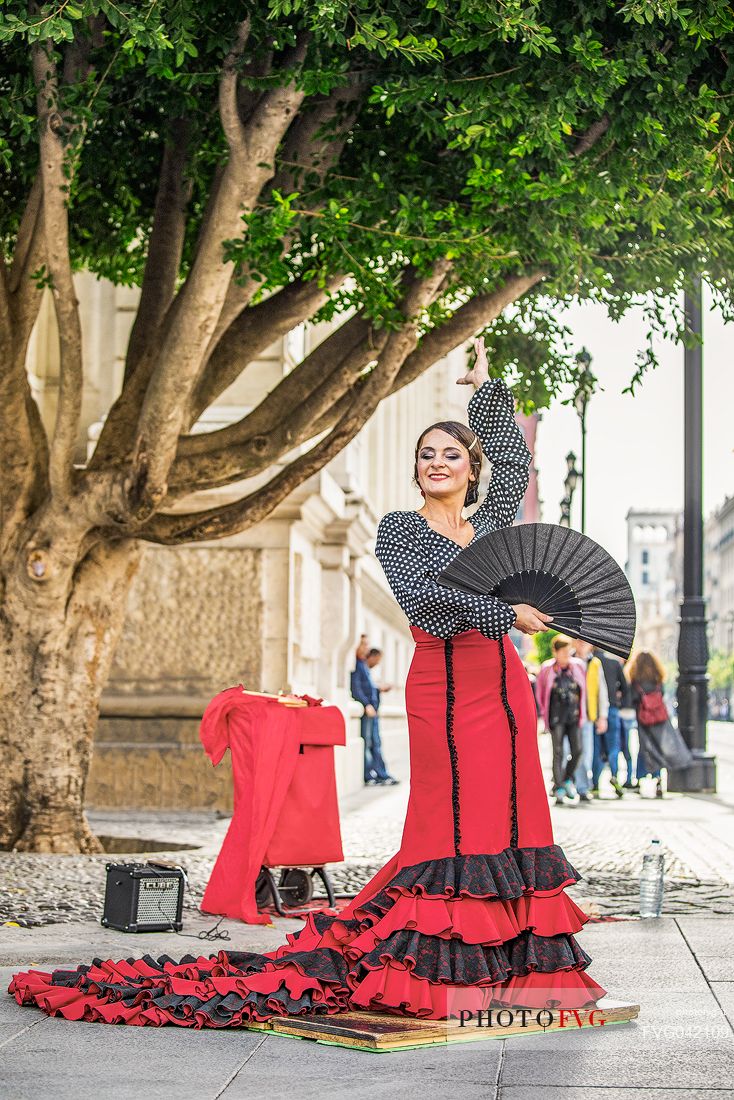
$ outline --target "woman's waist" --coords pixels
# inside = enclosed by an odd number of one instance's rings
[[[499,645],[498,641],[488,638],[475,628],[472,628],[453,635],[450,640],[453,650],[479,648],[486,650],[498,651]],[[445,650],[447,639],[431,634],[414,624],[410,624],[410,630],[415,642],[416,650],[433,649]],[[508,643],[514,649],[507,635],[503,635],[502,642],[506,647]]]

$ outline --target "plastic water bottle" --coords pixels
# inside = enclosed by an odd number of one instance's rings
[[[641,918],[660,917],[662,908],[664,885],[664,855],[660,840],[652,839],[649,848],[644,855],[640,880],[640,889],[639,912]]]

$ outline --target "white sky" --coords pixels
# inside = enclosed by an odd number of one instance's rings
[[[623,567],[626,557],[626,513],[629,508],[679,508],[683,501],[683,347],[664,340],[657,347],[660,366],[646,374],[634,397],[621,392],[634,373],[637,349],[645,344],[645,322],[639,310],[632,311],[618,324],[612,323],[601,305],[573,305],[562,317],[573,333],[575,347],[586,346],[592,357],[591,368],[603,390],[593,396],[587,412],[587,476],[586,533],[605,547]],[[732,368],[733,324],[726,325],[706,294],[704,301],[704,511],[706,516],[734,492],[734,372]],[[574,409],[557,402],[543,413],[538,429],[536,455],[543,520],[558,524],[568,450],[576,452],[579,467],[581,450],[579,419]],[[574,495],[573,527],[580,528],[580,482]]]

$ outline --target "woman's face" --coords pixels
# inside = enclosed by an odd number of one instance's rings
[[[460,494],[464,496],[470,479],[471,465],[468,450],[448,433],[440,429],[433,429],[424,436],[417,457],[418,481],[426,496],[442,498]]]

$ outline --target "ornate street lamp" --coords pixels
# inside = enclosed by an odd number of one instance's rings
[[[582,347],[575,357],[580,370],[577,380],[577,388],[573,399],[573,403],[580,420],[582,449],[581,458],[581,469],[578,475],[582,477],[581,494],[581,532],[585,534],[586,518],[586,415],[589,401],[595,389],[596,378],[590,370],[591,356],[586,348]]]
[[[566,457],[567,469],[567,474],[564,481],[565,495],[560,504],[560,518],[559,525],[568,527],[571,527],[571,512],[573,495],[577,485],[581,473],[576,467],[576,456],[573,452],[569,452]]]

